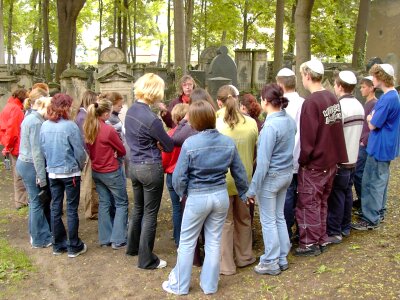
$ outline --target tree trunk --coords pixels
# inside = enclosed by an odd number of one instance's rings
[[[113,37],[112,46],[115,47],[116,38],[117,30],[117,12],[118,0],[114,0],[114,4],[113,17]]]
[[[297,0],[293,3],[291,13],[291,19],[290,23],[288,27],[289,27],[288,48],[286,52],[291,54],[294,56],[295,37],[295,27],[294,29],[295,21],[295,14],[298,0]]]
[[[161,67],[162,57],[164,45],[164,43],[162,40],[160,43],[159,52],[158,56],[157,67]]]
[[[42,76],[43,74],[43,43],[41,42],[36,42],[38,47],[38,58],[39,56],[38,63],[38,72],[39,76]],[[39,6],[38,7],[39,16],[38,23],[38,35],[39,39],[37,40],[41,41],[42,38],[43,40],[43,30],[42,7],[42,1],[40,0],[38,2]]]
[[[43,30],[43,37],[44,59],[44,73],[46,81],[46,82],[50,82],[51,80],[51,75],[50,60],[51,54],[50,50],[49,31],[48,25],[49,21],[49,0],[43,0],[42,10]]]
[[[57,52],[58,54],[56,72],[56,81],[58,82],[60,78],[61,73],[65,70],[68,64],[72,65],[75,61],[76,39],[76,22],[80,11],[83,7],[86,0],[57,0],[58,28],[58,43]]]
[[[132,60],[132,63],[135,63],[135,60],[133,52],[133,40],[132,35],[131,20],[130,9],[128,9],[128,24],[129,42],[129,50],[130,56]],[[135,0],[134,2],[136,3]]]
[[[365,62],[365,54],[366,48],[365,50],[367,35],[367,27],[370,7],[371,1],[369,0],[360,0],[356,31],[354,44],[353,48],[352,63],[352,67],[355,69],[362,68]]]
[[[127,49],[128,31],[128,11],[129,7],[128,0],[123,0],[123,9],[122,28],[122,36],[121,40],[122,40],[121,47],[122,51],[125,53],[125,57],[127,53]]]
[[[248,27],[249,27],[248,24],[248,0],[245,0],[243,14],[243,36],[242,45],[242,49],[246,49],[247,45]]]
[[[7,63],[9,71],[11,69],[12,57],[12,30],[13,12],[13,5],[14,1],[10,1],[9,14],[8,31],[8,35],[7,52],[8,54]]]
[[[122,51],[122,22],[121,1],[122,0],[118,1],[117,19],[117,47],[121,49]]]
[[[102,27],[103,7],[103,1],[101,0],[99,0],[99,35],[98,52],[98,61],[100,61],[100,56],[102,48]]]
[[[187,65],[189,65],[191,60],[192,40],[193,22],[194,4],[194,0],[186,0],[186,39],[185,43],[187,50]]]
[[[171,0],[168,0],[167,17],[167,30],[168,34],[167,47],[167,62],[168,68],[171,64]]]
[[[208,25],[207,12],[207,0],[205,0],[204,3],[204,49],[208,48],[207,47],[207,40],[208,38],[207,33],[208,33],[207,29]]]
[[[3,19],[4,21],[3,14],[3,0],[0,0],[0,64],[5,64],[5,54],[4,35],[4,30]]]
[[[37,23],[36,23],[33,29],[32,38],[32,50],[29,61],[30,68],[33,72],[36,66],[36,62],[38,53],[38,50],[36,44],[37,34],[36,36],[37,27]]]
[[[284,0],[277,0],[276,3],[276,15],[275,32],[274,51],[273,74],[274,78],[282,66],[283,64],[283,37],[284,15]]]
[[[183,4],[183,0],[174,0],[174,32],[175,66],[175,75],[177,80],[183,75],[187,74],[186,59],[185,34],[184,8]]]
[[[134,16],[133,25],[134,29],[133,30],[133,58],[132,62],[135,63],[136,63],[136,58],[137,54],[136,49],[137,51],[137,40],[136,36],[137,32],[137,0],[134,0]]]
[[[300,65],[304,62],[310,60],[311,56],[310,40],[311,38],[310,29],[310,25],[312,9],[314,4],[314,0],[299,0],[297,6],[295,16],[295,25],[296,33],[295,31],[296,41],[296,67],[297,81],[298,83],[297,88],[300,94],[305,96],[306,92],[302,84],[301,75],[299,71]]]

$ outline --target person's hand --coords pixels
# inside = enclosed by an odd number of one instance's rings
[[[250,205],[255,203],[255,196],[250,196],[252,197],[247,197],[246,204],[247,206],[251,206]]]
[[[2,155],[5,156],[6,156],[10,153],[9,149],[5,148],[2,150]]]
[[[157,142],[157,147],[160,151],[164,151],[164,150],[161,144],[159,143],[161,142]]]
[[[374,115],[370,114],[368,115],[366,120],[368,121],[366,122],[370,122],[373,116]]]
[[[163,112],[166,112],[168,110],[166,106],[163,102],[159,102],[158,104],[158,108]]]

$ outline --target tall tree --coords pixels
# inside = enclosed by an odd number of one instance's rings
[[[298,0],[294,0],[293,3],[292,5],[291,3],[291,12],[290,19],[288,23],[288,32],[289,32],[287,53],[294,55],[295,37],[295,31],[294,27],[295,19],[295,13]]]
[[[187,56],[186,54],[187,61],[187,65],[191,64],[190,63],[191,58],[192,42],[193,21],[194,5],[194,0],[186,0],[186,4],[185,8],[186,12],[186,38],[185,43],[187,51]]]
[[[355,38],[354,42],[352,60],[352,68],[361,68],[365,62],[365,54],[366,48],[365,50],[367,35],[367,27],[370,8],[371,0],[360,0],[358,14]]]
[[[98,62],[100,59],[100,55],[102,48],[102,35],[103,17],[103,0],[98,0],[99,2],[99,31],[98,48]]]
[[[4,21],[3,12],[3,0],[0,0],[0,64],[5,64],[5,53],[4,36],[4,32],[3,19]]]
[[[51,81],[51,71],[50,66],[51,54],[50,49],[49,28],[49,0],[43,0],[42,9],[43,31],[43,40],[44,62],[44,73],[46,81],[49,82]]]
[[[58,55],[56,71],[56,81],[59,81],[60,76],[62,72],[66,69],[68,63],[69,64],[73,65],[75,61],[76,39],[76,24],[79,13],[85,4],[86,0],[57,0],[58,29],[58,44],[57,51]]]
[[[299,68],[302,63],[309,60],[311,57],[311,49],[310,42],[311,38],[310,29],[311,16],[314,3],[314,0],[299,0],[297,6],[295,16],[295,25],[296,33],[295,31],[296,41],[296,66],[297,82],[300,83],[297,87],[300,94],[304,95],[306,92],[304,88],[301,83],[301,75],[299,71]]]
[[[13,52],[12,45],[12,29],[13,13],[13,9],[14,1],[10,1],[9,7],[8,18],[9,16],[8,25],[8,32],[7,37],[8,35],[7,52],[8,54],[7,63],[9,69],[11,66],[11,61]]]
[[[285,7],[285,1],[283,0],[277,0],[276,3],[276,17],[275,32],[274,51],[273,74],[273,76],[277,76],[276,75],[283,64],[283,36]]]
[[[177,79],[183,75],[187,73],[186,61],[186,57],[185,34],[185,22],[184,18],[185,14],[184,9],[183,0],[174,0],[174,36],[175,70],[175,74]]]

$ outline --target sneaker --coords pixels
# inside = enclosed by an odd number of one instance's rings
[[[334,235],[332,236],[328,236],[326,244],[340,244],[342,241],[342,236],[340,235]]]
[[[68,253],[68,257],[70,258],[74,258],[86,252],[87,252],[87,248],[86,244],[83,244],[83,246],[82,250],[79,251],[75,253]]]
[[[285,271],[289,268],[289,264],[287,263],[285,264],[279,265],[279,267],[281,271]]]
[[[348,230],[344,230],[340,233],[343,235],[341,236],[346,238],[350,236],[350,229],[346,229]]]
[[[112,243],[111,245],[112,249],[117,250],[124,248],[126,246],[126,242],[122,242],[124,243]]]
[[[354,215],[361,217],[363,214],[362,215],[362,210],[360,209],[358,209],[354,211]]]
[[[380,219],[380,223],[385,223],[385,216],[382,216],[381,214]]]
[[[294,255],[297,256],[317,256],[321,254],[321,250],[319,245],[313,245],[307,246],[303,248],[304,247],[299,247],[295,249],[295,251]]]
[[[48,244],[40,246],[35,246],[31,244],[31,247],[34,249],[47,248],[53,245],[52,244],[50,241]]]
[[[276,264],[271,264],[261,263],[261,262],[256,266],[254,268],[255,273],[262,275],[264,275],[266,274],[275,276],[280,274],[281,272],[280,266]]]
[[[324,243],[319,245],[320,251],[322,253],[326,252],[328,244],[329,243]]]
[[[59,256],[67,252],[67,249],[61,249],[59,250],[53,250],[53,255],[58,256]]]
[[[172,290],[169,286],[169,281],[164,281],[162,284],[162,286],[163,290],[167,292],[172,294],[179,295],[178,293]]]
[[[160,259],[158,266],[157,265],[156,269],[161,269],[166,267],[167,266],[167,262],[164,260]]]
[[[105,244],[101,244],[100,247],[103,248],[107,248],[111,246],[111,243],[107,243]]]
[[[375,225],[368,222],[364,220],[359,220],[358,222],[354,223],[351,224],[352,229],[364,231],[367,230],[373,230],[378,228],[379,226],[380,225]]]

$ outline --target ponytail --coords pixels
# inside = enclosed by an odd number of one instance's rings
[[[112,108],[112,104],[110,100],[101,99],[98,103],[90,104],[87,109],[87,116],[84,122],[83,127],[85,142],[89,144],[93,144],[97,137],[100,126],[99,116],[100,117],[106,112],[110,112]]]
[[[232,95],[235,95],[235,91],[232,87],[228,85],[225,85],[221,87],[220,88],[217,93],[217,99],[222,102],[225,107],[225,112],[223,120],[232,129],[234,129],[235,125],[239,123],[242,119],[245,123],[245,119],[242,113],[240,112],[237,98]]]

